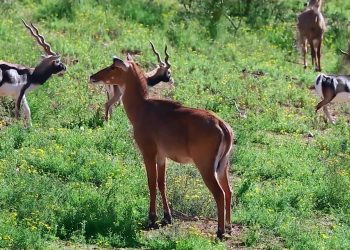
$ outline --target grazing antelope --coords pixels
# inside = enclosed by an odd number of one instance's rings
[[[304,11],[298,16],[297,28],[298,30],[298,39],[302,50],[304,67],[305,68],[307,67],[306,56],[308,43],[310,46],[312,60],[312,64],[315,65],[315,71],[321,71],[321,47],[323,39],[323,35],[326,29],[326,25],[321,11],[322,0],[309,0],[308,5]]]
[[[43,84],[54,74],[62,73],[66,70],[66,66],[60,61],[60,55],[52,51],[50,46],[32,23],[29,26],[23,19],[22,22],[36,40],[39,45],[43,48],[46,55],[42,58],[41,62],[34,68],[24,66],[17,64],[12,64],[4,61],[0,61],[0,96],[10,96],[16,101],[15,110],[15,115],[17,119],[19,116],[19,111],[22,100],[23,101],[24,118],[30,126],[31,122],[30,111],[25,95],[25,90],[31,90]]]
[[[175,101],[153,99],[147,98],[147,82],[144,74],[137,64],[132,61],[123,61],[115,56],[111,65],[90,76],[90,82],[118,85],[122,93],[122,102],[127,115],[133,127],[134,138],[142,154],[146,169],[150,196],[149,215],[149,227],[155,227],[157,218],[156,213],[156,203],[157,185],[161,195],[164,212],[164,224],[171,223],[172,218],[166,194],[165,174],[166,170],[166,157],[180,163],[195,163],[205,183],[213,195],[217,205],[218,221],[218,228],[217,235],[221,238],[225,232],[225,223],[230,230],[231,200],[232,191],[229,182],[229,158],[232,147],[233,133],[229,125],[209,111],[185,107]]]
[[[339,103],[350,102],[350,75],[341,75],[337,76],[335,75],[331,76],[323,74],[317,76],[315,84],[315,89],[318,95],[319,95],[324,99],[316,105],[316,112],[323,107],[324,112],[329,122],[333,124],[335,123],[334,119],[330,115],[327,106],[328,103],[333,102]],[[349,123],[350,121],[350,115],[349,117]]]
[[[165,47],[165,63],[161,60],[159,52],[155,48],[152,42],[150,42],[153,51],[157,57],[158,63],[155,69],[149,72],[145,73],[146,77],[147,85],[150,86],[154,86],[161,82],[166,82],[173,83],[173,79],[171,76],[171,72],[170,68],[171,66],[168,60],[169,56],[167,52],[167,47]],[[115,104],[119,105],[121,100],[121,96],[122,94],[118,86],[119,85],[106,85],[107,95],[107,101],[105,104],[105,120],[108,120],[112,113],[112,106]],[[127,60],[132,60],[132,58],[128,57]]]

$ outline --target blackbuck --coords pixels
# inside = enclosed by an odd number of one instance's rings
[[[146,169],[150,196],[149,213],[149,227],[155,227],[157,219],[156,210],[156,204],[157,186],[161,195],[164,213],[163,224],[172,223],[172,218],[166,193],[166,183],[165,179],[166,165],[166,159],[169,158],[180,163],[194,163],[198,169],[206,185],[213,195],[217,205],[218,223],[217,235],[221,238],[225,232],[225,222],[229,231],[231,227],[231,197],[232,193],[229,180],[229,159],[233,141],[233,132],[228,124],[209,111],[185,107],[174,101],[147,98],[147,81],[143,72],[136,63],[129,61],[123,61],[115,56],[111,65],[90,76],[90,83],[100,83],[118,85],[122,93],[122,102],[128,118],[132,124],[134,138],[141,152]]]
[[[329,75],[321,74],[316,77],[315,87],[316,93],[324,99],[316,105],[316,112],[323,107],[324,112],[329,122],[335,123],[334,119],[330,115],[327,107],[330,102],[341,103],[347,102],[349,105],[350,101],[350,75]],[[350,121],[350,115],[349,117],[349,123]]]
[[[45,40],[36,27],[31,22],[29,26],[24,20],[21,20],[30,33],[36,40],[39,45],[44,49],[45,54],[38,65],[34,68],[32,68],[16,64],[0,61],[0,96],[11,96],[15,101],[15,117],[18,118],[20,106],[23,100],[24,118],[29,126],[31,123],[31,117],[30,110],[24,93],[28,90],[31,90],[43,84],[54,74],[62,73],[66,70],[66,66],[60,61],[60,55],[52,51],[51,47]]]
[[[302,51],[304,68],[308,67],[307,66],[306,57],[308,47],[308,43],[310,46],[312,61],[312,65],[314,65],[316,71],[321,71],[321,47],[324,33],[326,29],[325,21],[321,11],[322,0],[310,0],[306,8],[302,13],[298,15],[297,20],[298,41],[300,45]]]
[[[158,63],[155,69],[149,72],[145,73],[146,77],[147,85],[150,86],[154,86],[160,82],[173,83],[173,79],[171,76],[171,71],[170,69],[171,65],[169,62],[169,55],[167,52],[167,45],[165,48],[165,59],[166,60],[162,61],[159,53],[155,48],[152,42],[150,42],[152,49],[154,53],[157,57]],[[107,95],[107,101],[105,104],[105,120],[107,121],[112,114],[112,109],[115,104],[119,105],[120,103],[122,94],[118,85],[106,85]],[[128,56],[127,60],[132,60],[132,58]]]

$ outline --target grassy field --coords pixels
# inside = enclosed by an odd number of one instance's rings
[[[336,126],[325,123],[321,112],[315,115],[314,108],[319,100],[309,89],[317,75],[311,68],[303,69],[295,40],[295,12],[282,22],[271,21],[257,28],[245,22],[235,34],[226,19],[222,18],[218,25],[218,35],[215,40],[209,38],[208,31],[201,21],[186,14],[184,7],[176,0],[167,1],[69,0],[8,0],[0,2],[0,60],[32,66],[38,62],[41,52],[19,19],[33,21],[69,67],[64,77],[53,77],[43,86],[26,95],[32,112],[33,127],[26,129],[12,117],[13,104],[9,98],[0,98],[0,248],[10,249],[107,248],[186,249],[222,249],[231,248],[254,249],[350,249],[350,131],[344,106],[333,106],[337,119]],[[234,233],[232,238],[222,242],[215,240],[216,207],[196,168],[169,162],[167,179],[168,183],[168,194],[175,217],[175,225],[148,232],[143,230],[148,213],[148,193],[146,176],[140,155],[132,138],[132,129],[122,107],[116,108],[112,120],[103,122],[103,106],[106,96],[102,87],[93,87],[88,84],[89,75],[110,64],[112,55],[121,55],[123,49],[139,49],[143,53],[136,59],[146,71],[157,63],[149,46],[148,40],[153,41],[159,49],[168,44],[176,88],[160,87],[156,92],[161,96],[181,102],[185,105],[214,111],[231,125],[236,135],[235,149],[232,158],[230,171],[234,197],[233,219]],[[322,62],[324,72],[337,73],[342,68],[340,55],[336,48],[346,48],[344,37],[350,37],[337,18],[350,16],[350,5],[336,0],[328,0],[325,12],[329,17]],[[296,10],[302,10],[302,4],[286,1]]]

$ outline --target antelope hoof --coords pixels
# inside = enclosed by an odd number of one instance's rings
[[[217,238],[221,240],[224,239],[224,235],[225,231],[221,229],[218,229],[217,234]]]
[[[150,229],[158,229],[159,227],[157,221],[157,216],[154,214],[150,214],[149,217],[147,228]]]
[[[32,127],[32,123],[30,122],[28,122],[24,124],[24,127],[27,129]]]
[[[147,227],[147,229],[159,229],[159,225],[155,222],[149,221]]]
[[[233,225],[229,224],[225,226],[225,230],[227,234],[231,234],[232,232],[232,226]]]
[[[164,217],[162,221],[161,220],[161,225],[164,226],[169,225],[167,224],[172,224],[172,216],[168,213],[164,213]]]

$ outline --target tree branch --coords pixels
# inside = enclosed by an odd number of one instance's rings
[[[349,53],[344,51],[341,49],[339,49],[340,52],[345,55],[350,56],[350,54]]]
[[[229,22],[230,22],[233,27],[235,31],[235,33],[237,32],[240,27],[242,19],[239,19],[239,20],[238,24],[235,23],[230,16],[226,13],[224,13],[224,15]]]

